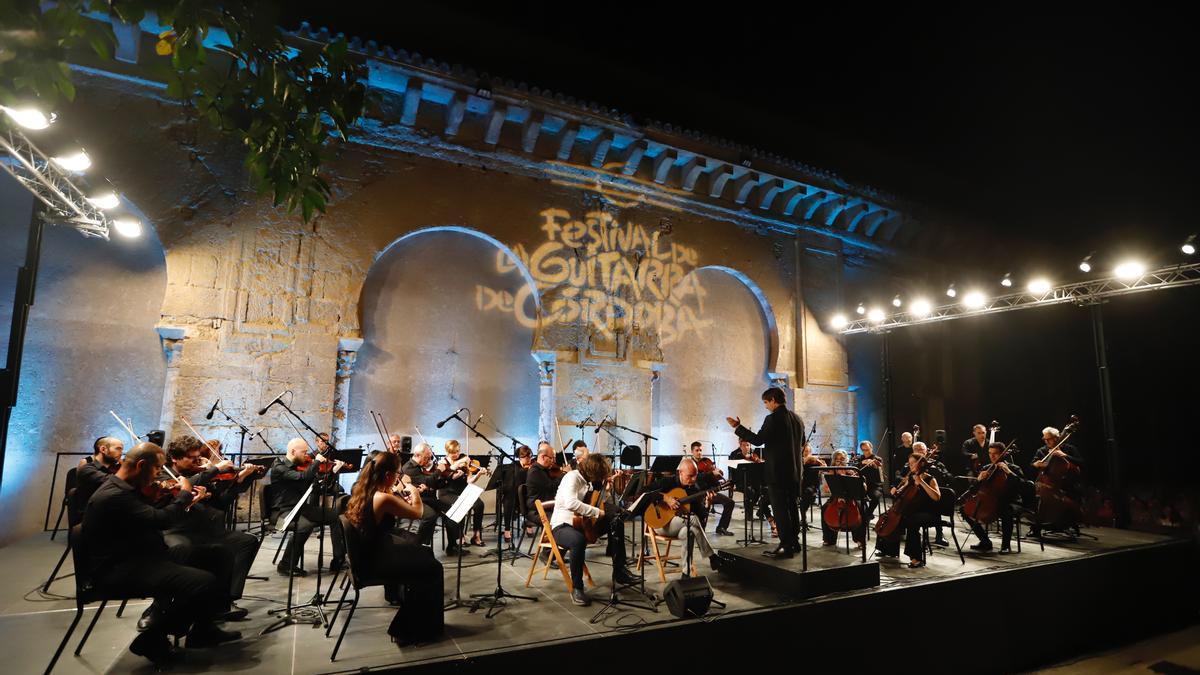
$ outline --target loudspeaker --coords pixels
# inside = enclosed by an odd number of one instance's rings
[[[664,600],[671,614],[677,618],[700,617],[708,613],[714,594],[706,576],[681,578],[668,584],[663,593]]]
[[[412,451],[412,440],[413,440],[411,436],[402,436],[401,441],[400,454],[407,455],[411,455]]]

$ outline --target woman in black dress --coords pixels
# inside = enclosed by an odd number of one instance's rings
[[[400,464],[398,455],[387,452],[378,454],[365,464],[353,488],[346,510],[347,518],[357,530],[362,544],[363,567],[368,576],[391,580],[385,586],[385,596],[390,603],[401,605],[388,629],[393,641],[400,643],[427,642],[438,638],[443,633],[443,568],[430,549],[419,544],[415,534],[404,531],[392,531],[397,518],[420,519],[423,509],[419,492],[399,482]],[[400,597],[400,585],[405,587],[402,603]]]

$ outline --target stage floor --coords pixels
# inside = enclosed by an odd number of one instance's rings
[[[335,663],[328,661],[335,639],[308,625],[290,626],[262,637],[257,633],[272,621],[266,611],[282,605],[287,591],[287,577],[278,577],[271,562],[277,541],[272,537],[264,543],[253,571],[269,579],[249,581],[241,605],[250,611],[250,620],[225,625],[243,632],[244,639],[219,649],[186,650],[186,658],[172,669],[177,673],[249,671],[292,673],[347,672],[468,659],[496,652],[651,628],[676,622],[663,604],[655,612],[621,607],[597,624],[589,623],[606,594],[610,572],[602,546],[589,550],[589,567],[598,586],[589,590],[594,601],[591,607],[574,607],[556,570],[545,581],[537,574],[531,588],[523,587],[530,560],[503,565],[502,582],[508,592],[537,596],[538,602],[511,601],[492,619],[464,608],[446,611],[446,638],[431,645],[397,648],[384,633],[395,610],[384,603],[381,589],[367,589]],[[74,578],[56,580],[46,596],[39,590],[65,546],[61,535],[53,542],[45,533],[0,549],[0,569],[6,581],[0,593],[0,647],[5,655],[4,672],[42,672],[73,615]],[[1035,541],[1025,541],[1022,554],[968,554],[963,566],[953,548],[936,550],[925,569],[909,570],[904,560],[867,558],[879,561],[881,586],[849,593],[878,593],[893,588],[968,575],[986,574],[1167,541],[1167,537],[1124,530],[1099,528],[1084,530],[1098,539],[1048,543],[1043,553]],[[147,602],[131,602],[122,618],[115,617],[115,604],[105,610],[80,658],[71,654],[95,608],[90,607],[55,669],[57,673],[155,672],[150,663],[128,652],[138,617]],[[794,603],[780,594],[719,576],[697,555],[698,572],[709,576],[717,599],[728,604],[715,615],[731,615]],[[463,560],[462,595],[491,592],[495,587],[495,558],[479,556],[483,549],[471,548]],[[819,530],[810,531],[809,568],[862,564],[856,549],[821,547]],[[298,579],[296,600],[307,601],[314,592],[315,578]],[[656,570],[647,565],[647,590],[659,595],[663,587]],[[447,595],[453,597],[455,585],[454,560],[445,561]],[[722,549],[741,548],[734,536],[710,537]],[[774,544],[754,544],[744,552],[755,554]],[[315,562],[315,537],[310,542],[309,569]],[[735,520],[734,530],[740,536],[741,523]],[[69,559],[63,572],[71,572]]]

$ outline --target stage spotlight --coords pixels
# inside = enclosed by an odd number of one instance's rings
[[[112,222],[114,228],[118,234],[128,238],[134,238],[140,236],[142,232],[142,225],[138,220],[126,218],[121,219],[117,219]]]
[[[1195,254],[1196,249],[1195,244],[1196,234],[1191,234],[1181,246],[1181,250],[1184,254],[1191,255]]]
[[[897,308],[901,307],[903,303],[899,295],[896,295],[892,301],[892,305]]]
[[[1013,284],[1011,277],[1011,273],[1006,273],[1002,279],[1000,283],[1002,286],[1007,288],[1012,286]]]
[[[82,150],[76,153],[52,158],[54,162],[64,170],[74,173],[81,173],[87,170],[91,165],[91,158]]]
[[[1126,260],[1116,266],[1114,270],[1115,275],[1120,279],[1125,280],[1133,280],[1142,276],[1145,271],[1145,265],[1139,261],[1133,260]]]
[[[953,282],[946,290],[946,295],[952,298],[956,297],[957,291]]]
[[[46,128],[55,121],[56,116],[53,112],[48,116],[37,109],[32,107],[16,109],[5,106],[0,106],[0,109],[14,122],[25,129],[34,130],[41,130]]]
[[[868,318],[871,322],[876,323],[880,323],[884,321],[885,317],[884,311],[878,308],[872,308],[868,314]]]
[[[840,329],[846,326],[847,322],[847,318],[841,314],[837,314],[832,317],[831,322],[831,326],[835,329]]]
[[[928,316],[931,312],[931,305],[929,301],[924,299],[918,299],[910,303],[910,313],[914,316],[921,318]]]
[[[1094,254],[1090,253],[1082,259],[1079,264],[1078,267],[1082,272],[1087,273],[1091,271],[1092,267],[1090,261],[1093,255]]]
[[[859,315],[863,315],[866,313],[866,309],[864,305],[860,303],[857,307],[855,312]]]
[[[1043,295],[1050,291],[1051,287],[1051,284],[1049,280],[1042,278],[1038,278],[1031,281],[1028,286],[1028,290],[1032,293],[1038,295]]]
[[[99,194],[88,198],[89,202],[98,208],[105,210],[111,209],[119,206],[120,201],[115,192],[109,192]]]
[[[972,291],[965,294],[963,302],[964,306],[969,309],[977,309],[983,307],[986,301],[986,297],[982,292],[976,291]]]

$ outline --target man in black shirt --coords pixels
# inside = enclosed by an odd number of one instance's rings
[[[286,456],[277,460],[270,470],[271,484],[274,488],[274,517],[281,523],[319,477],[319,465],[327,460],[320,454],[310,460],[308,453],[308,444],[301,438],[294,438],[288,443]],[[344,541],[339,519],[335,509],[320,505],[315,486],[294,520],[295,533],[276,570],[282,575],[292,574],[303,577],[306,573],[299,565],[306,541],[318,525],[327,525],[330,529],[333,554],[330,564],[330,571],[338,571],[345,563]],[[332,467],[331,475],[336,476],[345,463],[336,460]]]
[[[739,438],[764,446],[764,479],[780,536],[780,545],[775,549],[764,554],[780,558],[790,557],[800,549],[798,536],[800,521],[797,505],[799,476],[797,472],[802,460],[800,456],[804,442],[804,426],[799,417],[786,408],[786,399],[782,390],[774,387],[764,391],[762,398],[764,406],[769,413],[759,431],[755,433],[743,426],[739,418],[727,417],[727,421],[734,429]]]
[[[675,475],[662,478],[649,484],[646,491],[656,502],[665,502],[669,508],[676,509],[679,505],[678,498],[664,494],[676,489],[682,489],[688,497],[705,492],[697,483],[698,471],[695,462],[690,458],[684,458],[680,463]],[[690,532],[694,543],[698,546],[702,555],[708,558],[713,569],[717,569],[720,563],[711,544],[705,535],[703,522],[706,522],[712,501],[712,492],[703,497],[699,497],[688,502],[692,515],[696,517],[691,522]],[[663,528],[656,530],[657,534],[673,538],[687,537],[685,530],[688,521],[677,514]]]
[[[1084,465],[1083,457],[1075,447],[1061,440],[1062,434],[1057,428],[1047,427],[1042,430],[1043,445],[1035,451],[1031,465],[1034,475],[1039,478],[1055,458],[1061,458],[1080,468]],[[1069,472],[1061,481],[1062,492],[1077,505],[1082,503],[1082,488],[1078,472]],[[1062,513],[1067,522],[1060,522],[1055,524],[1076,528],[1081,513]],[[1040,536],[1041,528],[1036,522],[1029,530],[1030,537]]]
[[[715,460],[712,471],[699,473],[696,480],[699,488],[703,490],[713,490],[711,501],[713,505],[722,505],[721,515],[715,530],[717,535],[732,535],[727,529],[733,516],[734,500],[725,493],[715,491],[715,488],[725,481],[725,477],[721,469],[715,467]],[[697,467],[704,458],[702,442],[696,441],[691,444],[690,449],[691,456]],[[707,515],[704,520],[706,525],[707,521]]]
[[[860,453],[855,462],[866,484],[867,498],[867,512],[864,518],[864,523],[872,520],[882,498],[882,460],[874,454],[873,445],[870,441],[861,441],[860,446]]]
[[[960,475],[974,475],[976,466],[981,466],[987,463],[988,450],[987,433],[986,426],[977,423],[972,429],[972,437],[962,443],[961,451],[962,461],[969,472],[963,471]]]
[[[1005,450],[1004,443],[995,442],[989,445],[988,452],[990,462],[981,468],[978,480],[983,482],[995,471],[1001,471],[1007,474],[1005,494],[1001,495],[999,502],[999,517],[1001,521],[1002,537],[1001,553],[1009,553],[1013,526],[1013,516],[1011,505],[1016,497],[1020,481],[1024,479],[1020,468],[1014,463],[1006,461],[999,461]],[[993,546],[986,530],[981,523],[964,515],[964,520],[968,523],[979,542],[970,546],[972,550],[984,552],[992,550]]]
[[[907,474],[907,458],[913,451],[914,437],[912,433],[908,432],[903,432],[900,437],[901,441],[901,445],[894,449],[890,465],[894,479]]]
[[[437,490],[446,485],[448,479],[461,477],[464,473],[460,471],[452,472],[444,478],[442,473],[435,470],[432,448],[426,443],[420,443],[414,451],[411,459],[402,466],[402,471],[421,494],[423,511],[418,531],[419,540],[424,543],[431,543],[433,532],[437,519],[445,514],[453,504],[436,496]],[[445,551],[447,555],[458,555],[460,548],[458,542],[461,537],[461,525],[447,518],[443,518],[447,543]]]
[[[73,525],[82,522],[84,510],[90,498],[95,492],[119,467],[124,450],[124,444],[120,439],[113,437],[100,437],[93,443],[93,455],[81,461],[76,471],[76,487],[68,508],[68,520]]]
[[[178,494],[163,508],[154,508],[142,494],[142,489],[150,485],[165,462],[163,450],[155,444],[141,443],[130,451],[118,469],[93,495],[88,504],[82,526],[82,536],[88,556],[91,579],[98,587],[133,596],[153,597],[164,609],[163,620],[154,622],[129,645],[131,651],[161,665],[172,660],[174,652],[166,637],[169,632],[188,635],[187,647],[205,647],[240,638],[240,633],[223,631],[214,624],[223,595],[218,588],[216,576],[205,568],[216,565],[200,551],[188,551],[186,557],[171,555],[160,532],[181,518],[186,510],[207,495],[203,487],[194,488],[184,477],[180,481]]]
[[[554,449],[547,441],[542,441],[538,447],[538,453],[534,463],[528,472],[526,480],[527,502],[525,506],[527,518],[535,522],[539,519],[534,505],[535,501],[548,502],[554,500],[562,477],[552,478],[549,471],[555,467],[556,454]]]

